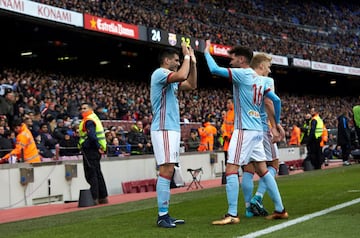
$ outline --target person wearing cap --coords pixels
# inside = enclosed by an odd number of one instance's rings
[[[14,120],[12,124],[13,130],[17,133],[16,140],[15,148],[10,152],[1,158],[0,163],[4,163],[8,162],[10,157],[12,156],[16,156],[18,160],[23,159],[24,162],[29,163],[37,163],[41,162],[41,158],[39,154],[32,134],[25,124],[21,121],[23,120],[17,118],[17,119]]]

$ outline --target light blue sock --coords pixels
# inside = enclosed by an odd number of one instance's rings
[[[242,181],[241,185],[243,193],[245,203],[245,207],[249,207],[250,205],[250,201],[252,197],[254,185],[253,178],[254,174],[248,172],[244,172],[242,177]]]
[[[159,176],[157,180],[156,188],[157,196],[158,209],[159,217],[168,213],[170,198],[170,180],[163,177]]]
[[[231,174],[226,177],[227,181],[226,185],[226,189],[228,204],[228,214],[232,215],[233,216],[237,216],[238,212],[238,204],[239,184],[239,179],[237,174]]]
[[[277,172],[275,168],[271,166],[268,166],[267,168],[268,170],[271,174],[271,176],[272,174],[275,179]]]
[[[255,195],[260,196],[262,199],[267,189],[266,185],[263,179],[260,179],[259,182],[259,184],[256,192]]]
[[[261,197],[262,199],[266,191],[267,190],[266,185],[262,179],[260,179],[257,191],[256,190],[256,195]],[[275,178],[276,176],[276,171],[274,167],[270,166],[267,167],[271,175]]]
[[[275,178],[268,172],[267,174],[260,179],[263,180],[266,185],[269,195],[273,202],[275,206],[275,211],[282,212],[284,208],[280,194]]]

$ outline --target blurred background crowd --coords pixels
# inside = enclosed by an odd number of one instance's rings
[[[360,33],[359,4],[355,1],[326,0],[312,1],[273,1],[255,0],[233,1],[199,0],[162,0],[158,1],[118,0],[109,1],[95,0],[88,1],[38,0],[38,2],[66,9],[127,23],[162,29],[168,31],[203,39],[211,39],[215,43],[227,45],[241,44],[263,52],[279,55],[360,68],[360,62],[358,41]],[[152,117],[151,112],[149,83],[145,80],[114,79],[81,73],[52,72],[44,68],[24,68],[16,65],[12,67],[0,67],[0,139],[6,141],[0,143],[0,154],[13,146],[15,135],[11,130],[11,122],[14,117],[21,117],[31,130],[43,157],[52,157],[57,153],[56,146],[69,148],[59,152],[64,156],[77,154],[78,129],[80,117],[79,106],[84,102],[91,102],[99,118],[104,121],[110,156],[124,156],[135,154],[152,153],[149,128]],[[346,116],[350,119],[350,126],[353,126],[352,106],[360,104],[359,96],[324,96],[327,92],[320,92],[316,95],[297,95],[284,92],[279,92],[282,102],[282,111],[281,122],[286,132],[286,139],[282,145],[287,145],[294,125],[301,126],[311,107],[315,107],[330,131],[337,128],[337,119],[344,109],[348,112]],[[182,139],[186,144],[192,132],[197,130],[207,118],[218,130],[218,137],[221,137],[222,114],[226,109],[226,100],[232,93],[230,87],[210,87],[187,92],[179,92],[181,119],[183,127]],[[221,149],[221,142],[215,144],[214,149]]]
[[[214,0],[161,0],[157,1],[149,0],[94,0],[90,1],[80,0],[71,1],[59,0],[36,0],[38,2],[70,10],[93,15],[126,23],[161,29],[171,32],[190,36],[202,39],[212,38],[212,42],[227,45],[234,45],[238,44],[249,46],[255,50],[273,54],[347,66],[360,67],[359,46],[359,17],[360,8],[357,1],[326,0],[308,1],[301,1],[291,0],[285,1],[277,0],[273,1],[257,0],[228,1]]]

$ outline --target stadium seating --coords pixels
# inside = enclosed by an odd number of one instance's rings
[[[156,191],[156,179],[146,179],[144,180],[130,181],[126,182],[122,182],[122,189],[124,194],[129,193],[134,193],[151,192]]]

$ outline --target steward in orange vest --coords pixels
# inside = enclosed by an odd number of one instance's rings
[[[223,148],[224,151],[228,151],[228,149],[231,137],[234,130],[234,107],[232,99],[228,99],[227,102],[227,109],[228,109],[223,119],[222,130],[222,136],[224,141]]]
[[[214,141],[214,137],[215,137],[217,133],[217,129],[213,126],[211,124],[208,120],[207,118],[206,121],[203,125],[203,127],[200,127],[198,130],[200,138],[200,144],[198,148],[198,151],[213,151]]]
[[[4,156],[0,161],[0,163],[4,163],[9,160],[9,159],[11,155],[15,155],[16,156],[18,160],[23,159],[24,159],[24,162],[29,163],[37,163],[41,162],[41,158],[38,152],[38,150],[32,134],[25,124],[20,121],[22,120],[18,119],[15,119],[12,125],[13,125],[14,130],[17,134],[16,139],[16,144],[14,149],[9,153]]]
[[[301,129],[295,124],[294,123],[293,128],[291,134],[290,140],[289,141],[289,145],[293,145],[300,146],[301,142]]]

